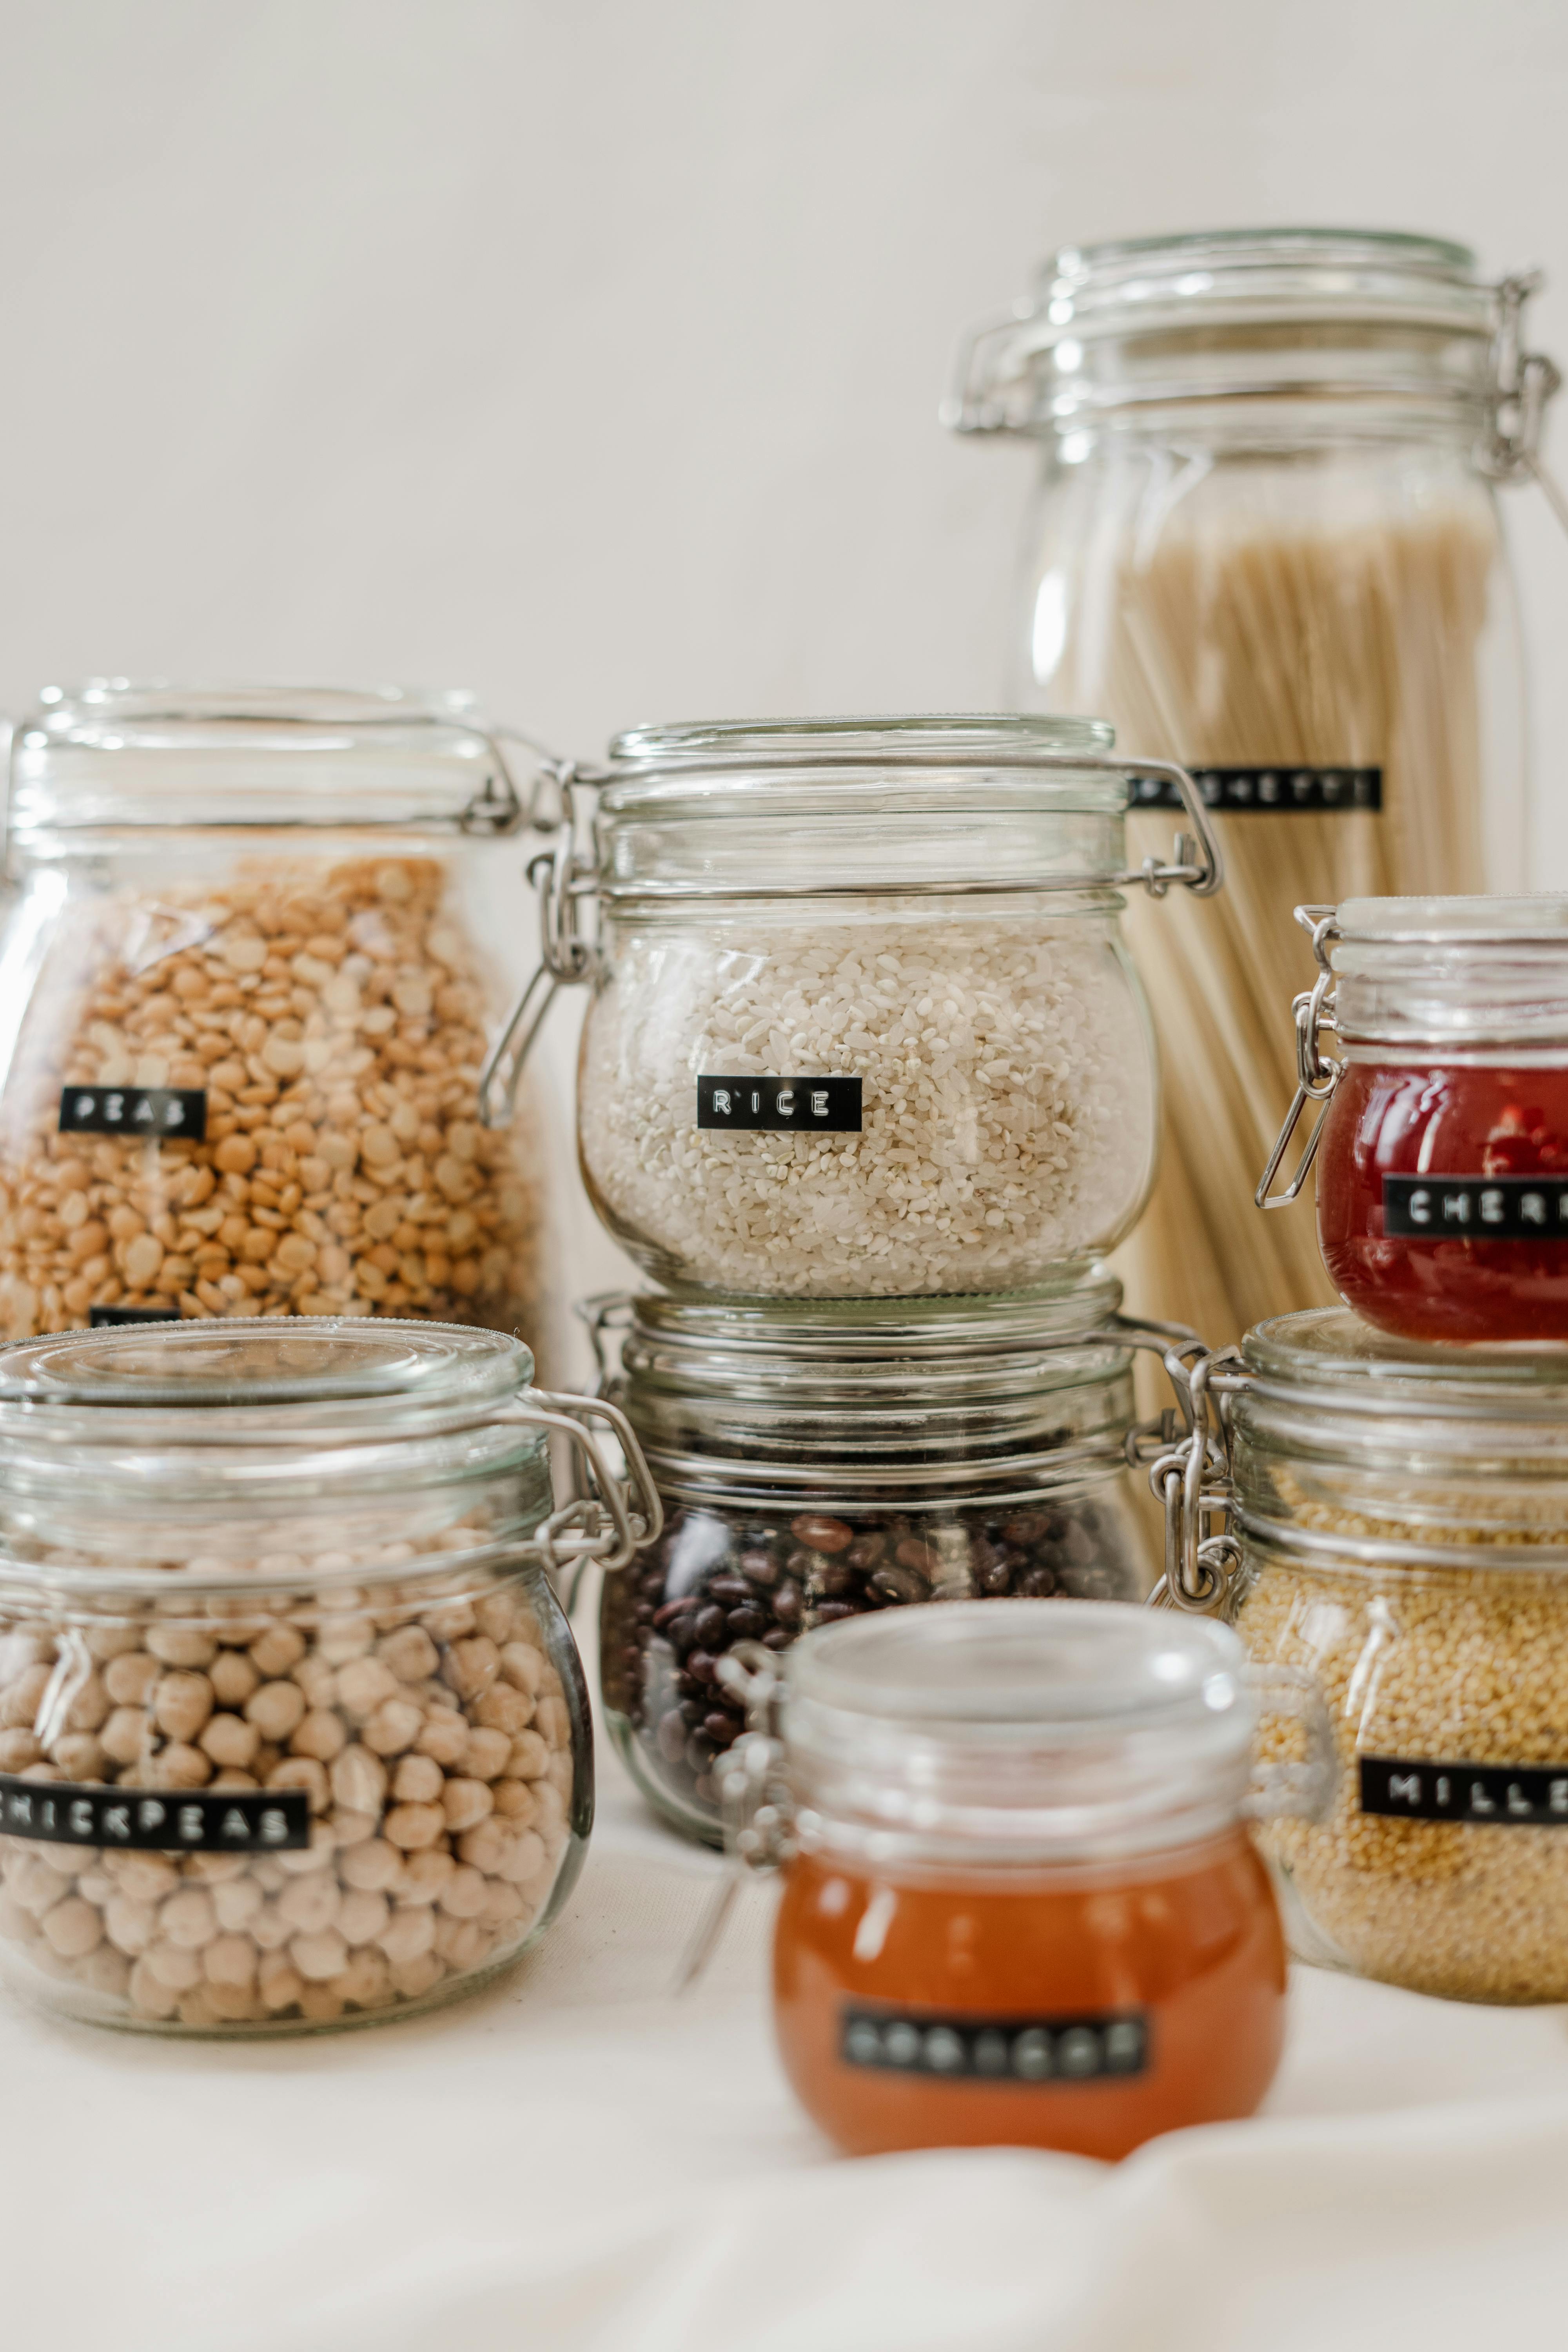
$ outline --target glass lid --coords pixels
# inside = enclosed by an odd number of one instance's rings
[[[1121,1285],[1103,1265],[1094,1265],[1052,1284],[985,1297],[933,1295],[915,1298],[747,1300],[716,1298],[705,1292],[643,1294],[624,1302],[628,1331],[668,1350],[754,1349],[763,1358],[797,1358],[814,1360],[867,1358],[927,1359],[937,1351],[987,1352],[1028,1349],[1093,1335],[1121,1305]]]
[[[1522,1417],[1568,1421],[1568,1349],[1544,1349],[1525,1346],[1423,1346],[1379,1330],[1345,1307],[1323,1307],[1270,1318],[1252,1328],[1242,1343],[1248,1388],[1259,1397],[1310,1402],[1315,1413],[1357,1418],[1382,1412],[1495,1418]]]
[[[1542,893],[1508,896],[1390,897],[1349,898],[1337,908],[1338,945],[1446,945],[1568,942],[1568,897]]]
[[[100,677],[76,686],[46,688],[12,738],[10,822],[13,831],[145,826],[435,824],[480,832],[511,831],[523,821],[523,810],[499,737],[471,696],[460,690],[232,684],[208,687]]]

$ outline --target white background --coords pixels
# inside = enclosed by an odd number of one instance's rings
[[[936,408],[961,330],[1011,299],[1054,244],[1188,226],[1310,220],[1438,231],[1473,243],[1489,268],[1545,264],[1536,339],[1568,361],[1568,7],[1537,0],[6,0],[0,72],[0,709],[21,708],[41,682],[102,670],[173,677],[461,682],[564,750],[594,754],[614,728],[646,718],[994,705],[1004,677],[1014,551],[1032,461],[1024,448],[960,444],[938,428]],[[1506,495],[1522,578],[1535,690],[1535,886],[1568,881],[1568,807],[1558,786],[1567,725],[1568,549],[1532,490]]]

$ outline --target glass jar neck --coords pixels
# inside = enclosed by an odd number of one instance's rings
[[[1347,942],[1333,949],[1335,1029],[1346,1045],[1362,1048],[1427,1047],[1435,1053],[1483,1046],[1494,1056],[1513,1047],[1558,1056],[1568,1043],[1568,936],[1557,940]]]

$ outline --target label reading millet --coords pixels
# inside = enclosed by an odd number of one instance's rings
[[[1360,1807],[1363,1814],[1431,1822],[1458,1822],[1481,1825],[1568,1826],[1568,1765],[1524,1767],[1363,1757],[1359,1759]]]
[[[862,1080],[858,1076],[702,1076],[698,1078],[697,1126],[703,1129],[812,1131],[822,1133],[858,1133],[862,1131]]]
[[[847,2004],[840,2016],[839,2056],[846,2064],[876,2071],[942,2079],[1033,2084],[1123,2079],[1146,2072],[1150,2054],[1149,2022],[1145,2012],[1130,2011],[1056,2017],[980,2017],[863,2008]]]

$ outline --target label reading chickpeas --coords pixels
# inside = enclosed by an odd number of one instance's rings
[[[205,1139],[206,1125],[206,1092],[203,1089],[138,1087],[117,1087],[68,1086],[60,1091],[59,1132],[173,1138],[200,1142]]]
[[[860,1133],[862,1129],[862,1079],[858,1076],[698,1076],[698,1129],[754,1131],[803,1129],[826,1133]]]
[[[1568,1826],[1568,1766],[1523,1767],[1404,1760],[1363,1756],[1359,1760],[1361,1810],[1363,1814],[1490,1825]]]
[[[108,1849],[245,1853],[308,1849],[310,1843],[309,1794],[302,1789],[250,1792],[158,1791],[33,1780],[0,1773],[0,1833],[19,1838]]]
[[[954,2080],[1079,2083],[1099,2079],[1123,2079],[1147,2071],[1150,2040],[1147,2016],[1138,2011],[1052,2018],[963,2017],[846,2006],[841,2018],[839,2055],[847,2065]]]

